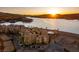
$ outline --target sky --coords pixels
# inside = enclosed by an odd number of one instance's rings
[[[61,13],[58,14],[68,14],[75,13],[79,13],[79,7],[0,7],[0,12],[12,13],[17,14],[30,15],[34,15],[45,14],[49,14],[49,12],[47,11],[56,10]]]

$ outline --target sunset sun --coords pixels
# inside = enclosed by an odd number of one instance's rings
[[[60,11],[56,9],[51,9],[53,10],[48,10],[48,13],[53,15],[60,14]]]

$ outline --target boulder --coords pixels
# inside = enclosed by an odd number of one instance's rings
[[[5,41],[4,44],[4,52],[8,52],[15,51],[15,48],[12,42],[10,41]]]
[[[0,39],[4,40],[2,41],[6,41],[10,40],[10,37],[6,36],[8,35],[3,34],[1,36],[0,34]]]
[[[43,38],[43,42],[44,44],[48,44],[49,42],[49,36],[48,35],[44,35]]]
[[[36,44],[42,44],[42,40],[43,40],[41,35],[40,34],[37,38],[36,36]]]
[[[0,51],[1,53],[4,49],[3,42],[1,38],[0,40]]]
[[[62,36],[62,37],[56,40],[57,45],[58,44],[67,50],[73,52],[79,51],[79,39],[74,39],[76,38]]]
[[[33,38],[31,37],[33,37],[32,33],[27,33],[29,34],[24,34],[24,40],[23,38],[24,42],[25,45],[29,45],[33,43]]]

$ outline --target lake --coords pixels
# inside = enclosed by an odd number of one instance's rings
[[[1,23],[1,25],[7,25],[7,26],[12,24],[15,25],[23,25],[27,27],[37,27],[47,29],[45,28],[50,29],[59,29],[61,31],[69,32],[79,34],[79,20],[75,19],[76,20],[72,20],[60,19],[54,19],[42,18],[38,18],[30,17],[26,17],[34,20],[32,21],[34,22],[29,23],[21,22],[21,21],[14,23],[4,22],[6,23]]]

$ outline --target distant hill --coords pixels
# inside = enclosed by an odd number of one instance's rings
[[[0,23],[5,22],[9,22],[13,23],[17,21],[30,22],[32,22],[32,19],[25,18],[27,17],[23,15],[17,14],[6,13],[0,12]]]
[[[33,15],[35,16],[31,15],[33,16],[29,15],[32,17],[45,18],[52,18],[55,19],[53,18],[62,19],[69,19],[70,20],[79,19],[79,14],[66,14],[60,15],[62,14],[57,14],[56,17],[50,14],[44,14],[40,15]]]

